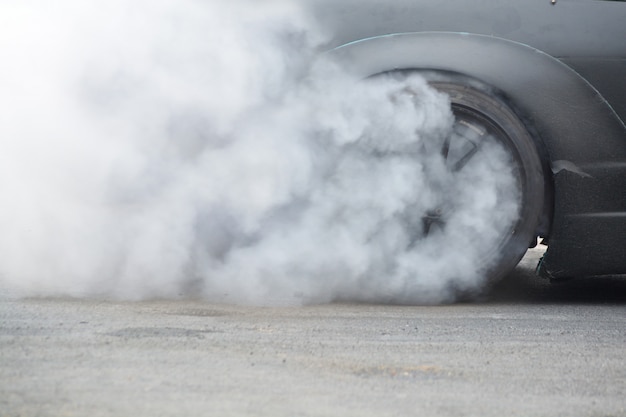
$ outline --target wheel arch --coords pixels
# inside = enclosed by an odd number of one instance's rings
[[[546,177],[553,184],[553,216],[550,223],[550,247],[541,266],[543,275],[554,278],[571,275],[574,270],[582,270],[584,274],[603,274],[602,265],[584,267],[570,261],[581,251],[580,234],[589,240],[589,246],[601,246],[607,236],[594,236],[587,215],[607,211],[614,196],[607,193],[599,183],[607,176],[613,178],[626,173],[626,127],[608,103],[594,87],[572,69],[557,59],[528,45],[490,36],[462,33],[440,32],[420,32],[395,34],[364,39],[346,44],[328,52],[327,56],[360,78],[396,70],[425,70],[460,74],[502,93],[545,150],[544,157],[548,157]],[[587,193],[596,197],[590,199]],[[564,267],[569,262],[570,268]]]
[[[530,46],[500,38],[483,35],[447,32],[418,32],[414,33],[402,33],[364,39],[343,45],[329,52],[330,57],[358,76],[365,77],[393,70],[428,70],[455,73],[480,81],[506,95],[523,117],[537,129],[548,151],[551,160],[565,160],[582,164],[589,162],[610,160],[614,154],[613,149],[623,148],[626,128],[609,104],[594,87],[572,69],[557,59]],[[598,144],[593,152],[588,152],[588,138],[597,136],[597,124],[602,126],[604,133]]]

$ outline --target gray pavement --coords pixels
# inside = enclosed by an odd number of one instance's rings
[[[531,253],[513,274],[479,302],[442,306],[396,306],[337,304],[292,308],[266,308],[211,304],[196,300],[136,302],[54,299],[13,299],[5,293],[0,299],[0,416],[439,416],[626,416],[626,278],[569,281],[555,286],[531,277],[536,254]]]

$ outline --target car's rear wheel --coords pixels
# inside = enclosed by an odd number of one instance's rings
[[[446,81],[431,81],[433,87],[449,96],[455,120],[451,133],[441,140],[430,144],[430,152],[441,156],[445,172],[435,169],[431,172],[433,184],[439,188],[440,199],[421,217],[421,229],[417,226],[416,241],[425,242],[438,233],[447,233],[448,239],[456,233],[475,234],[464,237],[466,244],[477,245],[473,256],[479,272],[492,282],[509,273],[518,263],[536,236],[536,230],[543,210],[544,184],[541,161],[532,138],[522,122],[504,101],[487,92],[472,86]]]

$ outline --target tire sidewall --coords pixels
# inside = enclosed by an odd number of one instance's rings
[[[520,119],[505,101],[493,93],[481,90],[469,85],[460,84],[455,82],[439,81],[432,81],[430,86],[448,95],[453,109],[462,109],[478,114],[500,130],[502,134],[502,143],[517,163],[516,169],[520,180],[521,190],[521,205],[518,220],[514,225],[509,236],[505,237],[499,252],[484,271],[489,283],[493,283],[511,271],[521,259],[531,243],[536,237],[536,230],[542,214],[544,194],[544,185],[542,165],[541,160],[533,139],[528,130]]]

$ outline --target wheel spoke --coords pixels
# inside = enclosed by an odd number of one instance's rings
[[[431,229],[433,225],[437,225],[438,227],[443,228],[445,224],[442,218],[442,211],[439,209],[436,210],[428,211],[422,219],[423,227],[423,236],[426,237],[430,234]]]
[[[448,158],[450,148],[451,136],[451,135],[446,136],[446,137],[441,150],[441,154],[444,160],[447,160]]]
[[[479,145],[481,144],[472,143],[472,148],[459,159],[452,167],[452,172],[457,172],[461,170],[472,158],[479,150],[481,146]]]

